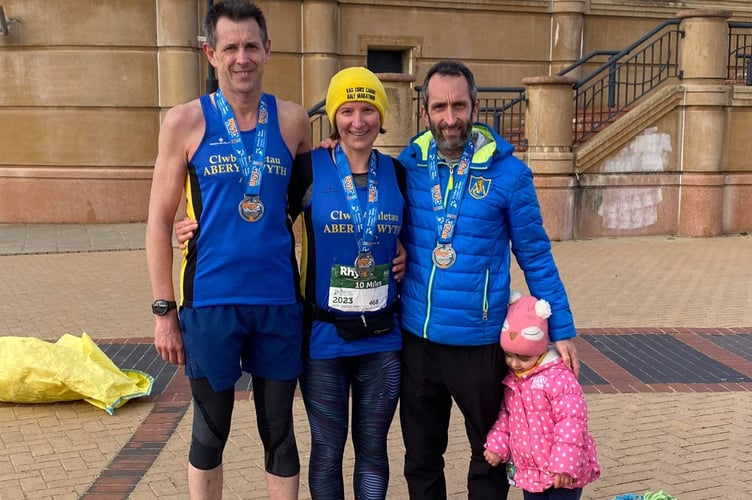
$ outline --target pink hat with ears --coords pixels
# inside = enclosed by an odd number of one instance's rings
[[[539,300],[532,296],[523,296],[518,292],[512,291],[510,295],[510,303],[501,333],[501,346],[505,352],[512,353],[523,356],[539,356],[546,351],[550,342],[548,335],[548,324],[547,320],[551,314],[550,304],[544,300]]]

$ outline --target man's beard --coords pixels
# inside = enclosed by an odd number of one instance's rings
[[[458,157],[462,153],[469,138],[472,128],[470,122],[461,122],[457,125],[462,129],[460,135],[457,139],[451,138],[453,139],[446,138],[443,134],[442,127],[438,126],[429,119],[429,125],[438,149],[440,153],[454,157]]]

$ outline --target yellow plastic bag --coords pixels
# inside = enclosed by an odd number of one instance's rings
[[[81,338],[68,334],[63,335],[55,344],[40,339],[27,337],[0,337],[0,401],[22,403],[45,403],[78,400],[82,399],[110,414],[130,399],[150,395],[153,384],[153,376],[137,370],[120,370],[84,331]]]

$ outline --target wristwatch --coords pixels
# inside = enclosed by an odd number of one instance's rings
[[[157,315],[162,316],[166,315],[170,310],[177,308],[177,303],[174,301],[170,301],[162,299],[158,299],[153,302],[151,306],[153,314]]]

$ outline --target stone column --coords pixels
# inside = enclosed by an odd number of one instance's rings
[[[572,77],[547,76],[526,78],[522,80],[525,86],[527,99],[524,128],[527,141],[527,149],[522,158],[535,173],[535,183],[545,227],[552,240],[568,240],[573,238],[574,205],[574,192],[572,138],[572,123],[574,115],[573,91],[572,87],[576,80]]]
[[[168,108],[195,98],[201,93],[200,61],[202,56],[198,45],[198,14],[196,0],[158,0],[157,5],[157,39],[159,83],[159,107]]]
[[[697,9],[678,12],[677,16],[681,21],[680,29],[684,32],[685,36],[680,40],[679,61],[680,69],[683,73],[683,79],[698,83],[722,83],[726,76],[728,57],[728,19],[734,15],[728,10]]]
[[[680,29],[686,34],[680,41],[679,52],[679,68],[683,75],[682,89],[685,93],[681,109],[684,123],[680,165],[681,177],[678,230],[680,235],[708,237],[722,235],[724,149],[726,129],[725,107],[730,103],[729,87],[723,84],[725,78],[728,58],[728,20],[732,15],[732,11],[703,9],[679,12],[676,16],[681,19]]]
[[[377,75],[384,85],[388,100],[388,107],[383,126],[387,133],[378,135],[375,145],[381,152],[397,156],[405,147],[414,134],[412,118],[415,112],[414,106],[412,84],[416,78],[412,75],[397,73],[379,73]]]
[[[331,77],[340,69],[338,56],[339,40],[339,19],[338,2],[334,0],[303,0],[302,5],[303,19],[302,34],[303,90],[302,103],[305,108],[311,107],[319,100],[325,97]]]
[[[160,122],[167,110],[176,105],[187,102],[199,96],[202,92],[202,76],[201,62],[203,57],[198,39],[199,22],[197,4],[196,0],[158,0],[156,4],[157,10],[157,33],[158,99],[161,110]],[[182,219],[185,212],[185,200],[181,196],[181,202],[176,214],[176,220]]]
[[[551,60],[550,74],[555,75],[564,68],[577,61],[582,57],[582,40],[584,21],[584,15],[587,5],[587,0],[552,0],[552,5]],[[581,77],[582,67],[572,71],[568,76]]]

